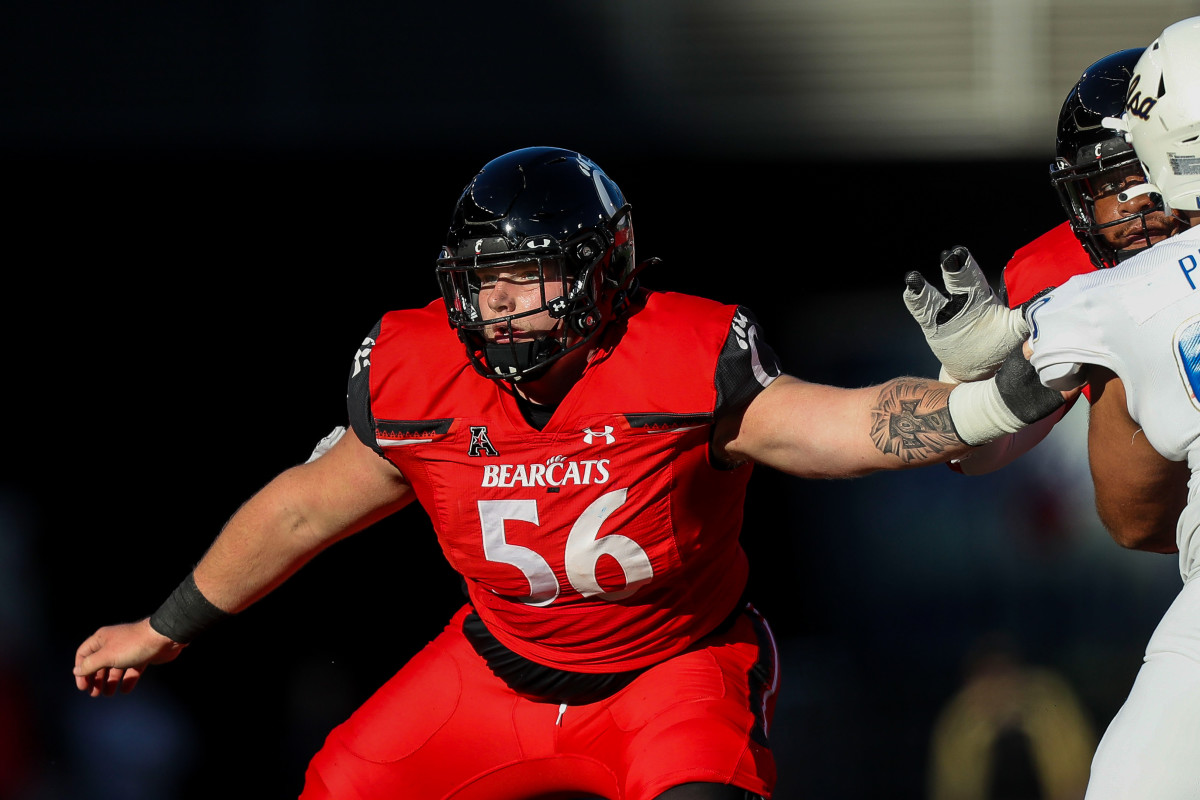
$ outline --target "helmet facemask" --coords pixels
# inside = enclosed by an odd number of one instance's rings
[[[515,244],[504,237],[485,237],[460,248],[445,247],[437,263],[437,274],[451,325],[465,344],[469,360],[481,376],[515,383],[536,380],[552,363],[587,344],[613,315],[614,300],[629,284],[619,279],[630,270],[613,270],[623,258],[632,259],[632,231],[627,204],[605,224],[582,231],[562,242],[552,235],[535,235]],[[537,306],[488,319],[480,303],[483,271],[523,265],[536,269]],[[521,329],[520,321],[543,314],[558,322],[553,328],[532,338],[505,337],[497,342],[496,330]],[[561,281],[561,290],[546,285]]]
[[[1075,164],[1060,156],[1051,167],[1051,182],[1068,217],[1072,230],[1097,267],[1108,268],[1151,245],[1154,232],[1146,220],[1149,215],[1165,212],[1161,196],[1151,192],[1152,204],[1142,210],[1105,222],[1098,222],[1096,212],[1096,201],[1112,194],[1127,192],[1123,181],[1132,173],[1142,177],[1140,163],[1132,148],[1121,139],[1113,139],[1088,148],[1091,152],[1079,155]],[[1118,249],[1103,235],[1118,228],[1128,227],[1132,224],[1143,243]],[[1119,202],[1125,202],[1126,194],[1118,194]]]
[[[1127,187],[1130,177],[1143,178],[1138,160],[1117,121],[1124,109],[1133,71],[1146,48],[1133,48],[1109,54],[1087,67],[1065,100],[1060,111],[1056,140],[1056,158],[1050,167],[1051,183],[1069,220],[1072,230],[1097,268],[1111,267],[1150,244],[1154,235],[1162,236],[1162,217],[1148,224],[1147,216],[1164,211],[1159,195],[1151,195],[1156,206],[1106,222],[1097,221],[1096,201],[1118,193],[1137,194],[1146,193],[1144,189]],[[1120,249],[1104,234],[1126,241]],[[1125,203],[1127,198],[1117,196],[1117,203]],[[1137,237],[1130,236],[1132,231],[1140,231]]]

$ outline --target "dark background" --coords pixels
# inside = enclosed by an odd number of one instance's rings
[[[73,689],[73,649],[98,626],[148,615],[187,572],[237,505],[344,420],[344,385],[356,346],[382,312],[434,298],[433,261],[460,189],[489,158],[523,145],[576,147],[601,163],[633,203],[639,255],[664,258],[645,282],[752,307],[789,372],[808,379],[854,386],[937,369],[899,298],[906,270],[936,274],[939,251],[959,242],[970,246],[995,284],[1011,251],[1062,219],[1045,177],[1054,121],[1047,120],[1047,154],[975,159],[904,158],[721,146],[639,100],[594,29],[541,4],[331,7],[310,3],[219,4],[200,13],[138,4],[82,9],[54,3],[12,10],[0,42],[3,98],[0,145],[8,283],[3,324],[7,457],[0,481],[0,797],[47,798],[293,797],[323,736],[442,626],[461,598],[424,517],[413,508],[327,551],[275,594],[207,636],[124,698],[89,700]],[[1179,586],[1173,557],[1119,552],[1093,519],[1078,430],[1049,456],[971,480],[940,467],[842,482],[806,482],[761,470],[753,480],[745,534],[756,598],[773,623],[785,657],[776,731],[781,798],[924,797],[933,720],[962,681],[965,660],[980,641],[1000,633],[1030,662],[1054,668],[1073,686],[1099,734],[1126,694],[1148,635]]]

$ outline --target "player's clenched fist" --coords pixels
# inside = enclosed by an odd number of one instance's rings
[[[76,651],[74,672],[77,688],[93,697],[114,695],[118,690],[126,694],[133,689],[148,665],[165,663],[174,660],[186,645],[177,643],[157,632],[150,625],[147,618],[137,622],[103,627],[83,642]]]

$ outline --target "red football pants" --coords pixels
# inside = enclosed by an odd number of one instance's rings
[[[710,636],[693,649],[653,667],[607,700],[574,707],[523,699],[494,676],[460,631],[469,607],[462,608],[445,629],[331,734],[310,763],[301,799],[524,800],[562,791],[621,800],[650,800],[673,786],[693,781],[732,784],[769,797],[775,781],[775,761],[766,743],[778,679],[777,655],[768,625],[749,607],[724,634]]]

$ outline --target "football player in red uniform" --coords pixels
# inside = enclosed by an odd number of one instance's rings
[[[1062,104],[1057,126],[1056,157],[1050,167],[1050,180],[1068,219],[1017,250],[1003,269],[999,298],[1014,310],[1075,275],[1112,267],[1149,246],[1179,232],[1185,226],[1177,217],[1164,214],[1161,202],[1152,194],[1127,191],[1146,182],[1139,162],[1123,133],[1103,122],[1122,116],[1131,74],[1145,47],[1114,52],[1087,67]],[[942,306],[943,298],[917,273],[909,273],[903,298],[938,354],[945,357],[942,380],[971,380],[986,376],[995,365],[975,360],[975,351],[959,342],[938,346],[934,340],[949,335],[935,315],[960,312],[956,323],[964,321],[960,304],[968,292],[991,291],[978,283],[983,279],[966,248],[958,247],[943,254],[943,275],[951,300]],[[984,474],[1004,466],[1040,442],[1073,405],[1073,401],[1044,420],[950,462],[952,469],[968,474]],[[1091,390],[1085,386],[1083,394],[1092,400]]]
[[[263,597],[325,547],[416,501],[429,514],[445,557],[463,579],[468,599],[443,631],[329,736],[308,767],[303,798],[442,798],[499,800],[585,794],[617,800],[729,800],[771,796],[776,769],[768,741],[779,673],[771,630],[744,595],[749,567],[738,538],[752,462],[804,477],[848,477],[945,461],[1053,412],[1065,395],[1041,387],[1018,349],[992,379],[957,386],[908,377],[857,390],[814,384],[784,374],[749,310],[701,298],[640,288],[630,207],[616,184],[585,155],[555,148],[526,148],[489,161],[461,193],[436,271],[442,297],[426,306],[385,314],[356,352],[348,389],[349,430],[336,429],[308,462],[283,472],[234,514],[192,573],[153,615],[139,622],[101,628],[77,649],[77,687],[95,697],[132,689],[149,664],[171,661],[201,630]]]
[[[1139,162],[1123,133],[1105,125],[1103,119],[1121,117],[1132,71],[1145,48],[1133,48],[1113,53],[1089,65],[1066,98],[1060,111],[1056,142],[1056,158],[1050,170],[1051,182],[1069,219],[1016,251],[1004,269],[1002,288],[1011,307],[1017,308],[1048,288],[1056,287],[1073,275],[1113,266],[1146,247],[1180,231],[1183,225],[1176,217],[1163,214],[1162,205],[1147,194],[1126,193],[1127,188],[1146,182]]]
[[[1011,308],[1029,304],[1032,354],[1044,380],[1057,386],[1087,381],[1083,388],[1090,402],[1087,445],[1098,516],[1114,540],[1126,548],[1163,553],[1178,552],[1183,587],[1149,640],[1141,668],[1124,705],[1108,726],[1092,760],[1087,800],[1134,797],[1189,798],[1196,795],[1197,699],[1197,664],[1196,513],[1189,501],[1196,422],[1195,348],[1188,349],[1187,324],[1195,319],[1195,283],[1188,273],[1194,257],[1200,188],[1191,165],[1197,161],[1196,132],[1200,124],[1200,89],[1195,80],[1200,16],[1171,25],[1147,48],[1118,52],[1090,66],[1063,106],[1059,127],[1058,158],[1051,176],[1070,220],[1018,251],[1004,272],[1004,286]],[[948,285],[965,284],[953,301],[914,279],[904,296],[936,353],[944,333],[968,340],[972,335],[969,308],[989,292],[966,253],[959,253],[947,275]],[[975,471],[987,471],[1036,443],[1071,404],[1009,438],[1024,441],[1000,459],[975,457],[1005,441],[1000,439],[963,461]],[[942,365],[968,380],[987,375],[983,360]],[[944,332],[935,316],[949,307],[955,311]],[[1070,346],[1082,363],[1062,358]],[[1089,258],[1084,261],[1072,241],[1079,241]],[[985,315],[972,318],[994,328]]]

